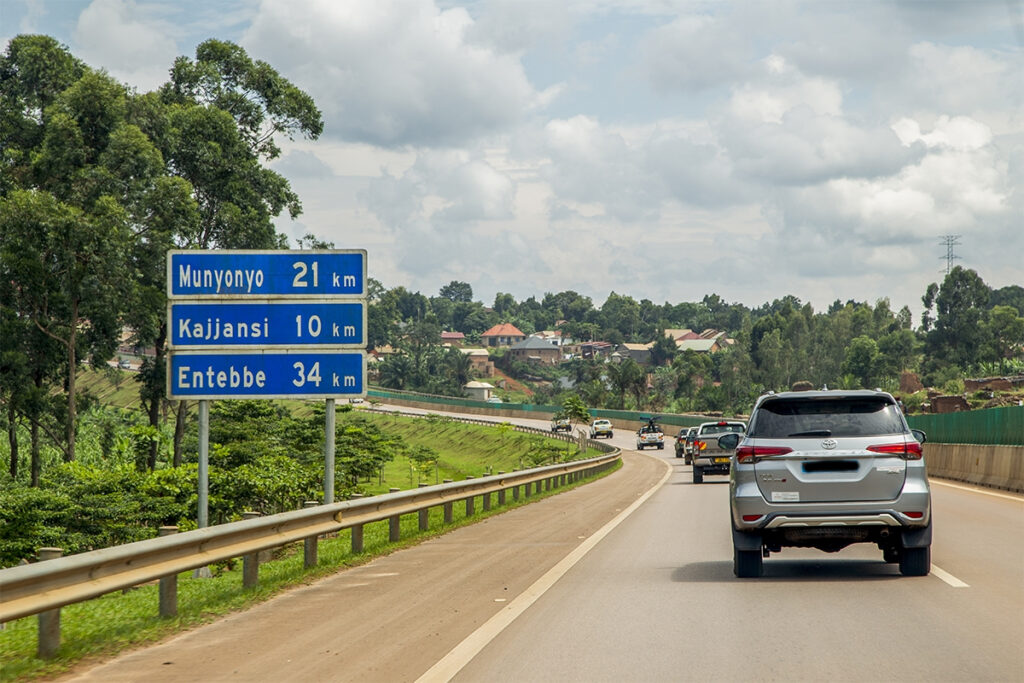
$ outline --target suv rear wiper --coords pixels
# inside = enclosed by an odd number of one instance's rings
[[[788,434],[787,437],[830,437],[832,434],[831,430],[823,429]]]

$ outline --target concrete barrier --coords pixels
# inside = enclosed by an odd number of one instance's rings
[[[924,443],[924,455],[929,475],[949,479],[1018,492],[1024,492],[1024,446]]]

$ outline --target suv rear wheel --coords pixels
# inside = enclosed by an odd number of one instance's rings
[[[763,572],[763,560],[762,553],[757,550],[740,550],[734,547],[734,565],[733,570],[736,577],[741,578],[756,578],[762,576]]]
[[[692,471],[694,484],[699,484],[703,482],[703,470],[701,466],[694,465]]]
[[[915,548],[904,548],[900,550],[899,565],[900,573],[905,576],[926,576],[930,571],[930,546]]]

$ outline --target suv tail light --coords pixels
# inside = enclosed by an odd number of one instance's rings
[[[898,443],[873,445],[866,448],[866,450],[877,453],[897,455],[901,456],[907,460],[918,460],[922,458],[922,448],[920,443],[916,441],[912,441],[908,443],[902,442]]]
[[[761,458],[782,455],[792,452],[792,449],[788,447],[744,446],[739,446],[736,451],[736,455],[738,463],[752,463]]]

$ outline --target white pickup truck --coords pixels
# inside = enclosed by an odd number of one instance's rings
[[[636,450],[642,450],[647,447],[655,447],[659,449],[664,449],[664,436],[660,427],[652,423],[648,423],[639,429],[637,433]]]
[[[692,447],[692,479],[695,484],[703,483],[704,474],[730,474],[730,459],[735,450],[724,450],[720,449],[717,442],[718,438],[729,433],[744,434],[746,429],[746,424],[741,421],[722,421],[702,423],[698,428],[696,438]]]

